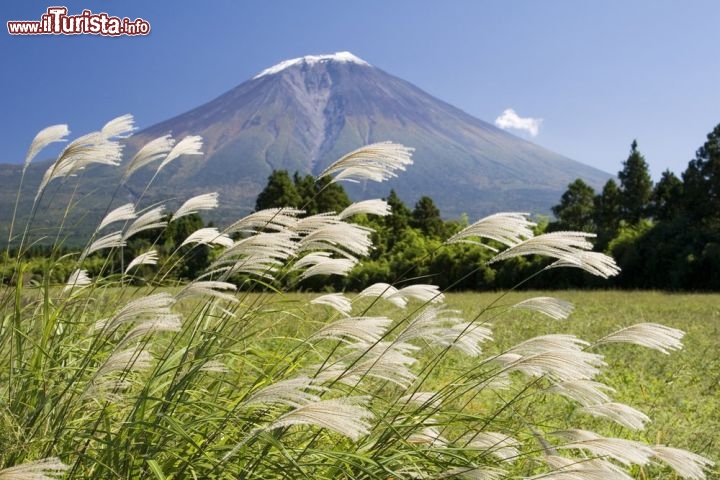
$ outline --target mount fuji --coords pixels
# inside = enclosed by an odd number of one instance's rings
[[[202,135],[205,145],[203,158],[184,160],[166,184],[170,192],[189,187],[195,193],[208,188],[220,190],[222,200],[249,212],[273,168],[316,174],[344,154],[369,143],[391,141],[415,148],[413,166],[386,184],[344,184],[353,199],[386,196],[392,187],[410,206],[423,195],[433,197],[445,217],[452,218],[466,212],[472,218],[502,210],[517,210],[547,214],[570,182],[579,177],[598,189],[609,178],[609,174],[572,160],[510,134],[430,95],[404,80],[389,74],[348,52],[327,55],[307,56],[278,63],[205,105],[141,131],[132,138],[139,144],[168,133],[180,138],[185,135]]]
[[[414,165],[387,183],[343,184],[353,200],[387,196],[391,187],[411,207],[422,195],[432,196],[445,218],[454,218],[466,212],[472,219],[498,211],[519,211],[547,214],[570,182],[579,177],[598,190],[610,175],[514,136],[426,93],[409,82],[392,75],[345,51],[329,55],[306,56],[278,63],[204,105],[135,133],[127,141],[126,160],[144,143],[169,133],[177,140],[187,135],[202,135],[204,155],[184,157],[167,166],[144,198],[143,203],[218,191],[222,207],[212,220],[221,225],[251,211],[271,171],[277,169],[316,174],[346,153],[369,143],[390,141],[414,148]],[[109,184],[118,181],[104,169],[90,169],[82,175],[93,195],[93,203],[101,205]],[[0,164],[0,204],[8,206],[13,202],[20,166]],[[115,202],[125,202],[142,193],[150,171],[137,173]],[[32,192],[32,181],[38,182],[47,166],[40,162],[29,169],[25,189]],[[95,221],[92,212],[85,221]]]

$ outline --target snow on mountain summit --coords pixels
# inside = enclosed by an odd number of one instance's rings
[[[317,63],[332,61],[338,62],[353,63],[369,66],[370,64],[349,52],[347,51],[333,53],[332,54],[318,55],[310,55],[283,61],[275,65],[264,70],[252,78],[253,80],[264,76],[274,74],[279,72],[294,65],[305,63],[309,65],[313,65]]]

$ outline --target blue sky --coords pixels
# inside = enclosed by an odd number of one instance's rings
[[[720,1],[695,1],[484,1],[480,0],[432,1],[390,0],[338,1],[244,1],[218,0],[206,2],[121,0],[52,2],[1,2],[3,30],[0,34],[0,141],[2,162],[20,162],[35,132],[54,123],[67,123],[74,134],[88,133],[119,114],[132,113],[141,129],[207,102],[282,59],[346,50],[487,122],[492,122],[510,108],[521,118],[542,120],[534,137],[527,129],[509,131],[568,157],[616,174],[636,137],[656,179],[665,168],[680,174],[713,127],[720,122],[720,64],[718,57]],[[141,17],[152,25],[148,36],[114,38],[91,35],[14,36],[7,33],[5,22],[13,20],[39,20],[49,6],[64,5],[72,15],[85,10],[133,19]]]

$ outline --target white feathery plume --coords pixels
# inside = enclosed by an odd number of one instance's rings
[[[101,164],[115,166],[120,165],[122,150],[122,146],[119,142],[111,141],[100,132],[93,132],[75,139],[66,146],[57,159],[46,171],[38,188],[35,199],[37,201],[49,183],[54,179],[72,175],[92,164]]]
[[[517,245],[526,239],[530,239],[534,235],[532,229],[536,224],[527,219],[528,213],[507,212],[494,214],[484,218],[470,225],[446,240],[445,244],[462,243],[467,243],[479,245],[497,253],[498,249],[473,239],[476,238],[483,238],[496,241],[509,247]]]
[[[422,339],[432,344],[440,340],[444,335],[448,328],[463,321],[463,319],[455,316],[459,311],[433,307],[431,306],[424,309],[412,319],[404,329],[398,335],[397,340],[403,342],[407,342],[418,339]]]
[[[180,331],[182,327],[181,316],[176,314],[165,314],[163,315],[159,315],[153,318],[143,321],[127,333],[120,343],[122,345],[127,343],[136,338],[141,337],[149,333],[164,332],[176,332]]]
[[[54,480],[65,473],[70,467],[55,457],[50,457],[28,462],[0,470],[0,480]]]
[[[142,347],[136,347],[128,349],[117,351],[110,355],[100,368],[96,371],[95,378],[117,371],[138,370],[148,369],[151,366],[152,358],[151,354]]]
[[[234,292],[238,289],[233,283],[218,281],[194,281],[189,283],[175,295],[177,300],[197,296],[204,296],[216,298],[234,303],[239,303],[239,301],[233,294],[223,292],[228,291]]]
[[[235,222],[226,229],[226,233],[234,233],[238,232],[253,233],[263,230],[284,231],[295,225],[298,220],[298,216],[304,213],[304,211],[292,208],[284,207],[261,210],[253,213]]]
[[[319,296],[308,302],[311,304],[325,305],[329,306],[345,316],[349,316],[352,310],[352,301],[341,293],[334,293]]]
[[[549,350],[539,353],[523,355],[511,352],[500,355],[494,359],[503,364],[508,372],[517,371],[533,376],[541,376],[546,375],[558,382],[581,380],[589,380],[595,377],[599,372],[599,366],[606,365],[602,361],[602,356],[585,352],[566,349]]]
[[[277,270],[277,266],[285,263],[296,252],[297,246],[295,233],[284,231],[283,232],[261,233],[239,240],[224,251],[210,267],[215,272],[223,271],[226,276],[236,273],[247,273],[261,276],[265,278],[272,278],[272,274]]]
[[[378,282],[364,289],[358,294],[358,298],[367,297],[377,297],[385,299],[400,308],[405,308],[407,304],[407,300],[403,297],[394,295],[398,292],[398,289],[393,286],[386,283]]]
[[[91,280],[86,270],[77,269],[70,274],[70,275],[63,290],[64,292],[72,289],[78,287],[85,286],[91,284]]]
[[[660,445],[652,446],[653,456],[668,465],[681,477],[688,480],[703,480],[706,478],[705,473],[705,469],[712,467],[716,464],[709,459],[691,452],[684,450]]]
[[[441,396],[435,392],[416,392],[414,393],[403,396],[398,399],[398,404],[407,404],[412,403],[423,407],[428,406],[434,409],[439,408],[442,402]]]
[[[649,417],[643,413],[625,404],[614,402],[610,402],[600,404],[585,406],[580,409],[594,416],[608,418],[625,427],[634,430],[640,430],[644,429],[646,423],[650,421]]]
[[[306,390],[321,392],[327,390],[326,388],[314,385],[309,377],[302,376],[295,378],[281,380],[260,389],[254,392],[245,400],[244,405],[271,404],[275,404],[288,406],[296,408],[320,401],[320,397]]]
[[[177,158],[183,155],[202,155],[202,137],[198,136],[186,136],[175,145],[158,167],[155,173],[158,173],[168,164]]]
[[[396,176],[396,171],[404,171],[406,166],[413,163],[411,157],[413,149],[387,142],[364,146],[344,156],[332,164],[317,176],[321,178],[330,175],[334,175],[332,182],[343,180],[354,182],[358,182],[362,180],[370,180],[380,182]]]
[[[233,245],[222,252],[215,263],[219,264],[237,261],[238,258],[251,257],[265,257],[272,258],[284,261],[295,254],[297,247],[295,234],[291,232],[274,232],[270,233],[261,233],[238,240]]]
[[[142,231],[158,228],[162,228],[167,225],[167,221],[163,221],[165,205],[161,205],[151,209],[133,221],[123,235],[123,239],[126,240],[132,236]]]
[[[293,270],[301,270],[301,269],[316,265],[323,262],[327,260],[332,260],[330,252],[314,252],[304,256],[296,261],[293,265]]]
[[[549,387],[548,391],[559,394],[574,400],[584,406],[588,406],[611,402],[611,397],[605,392],[615,392],[613,388],[600,382],[589,380],[577,380],[557,383]]]
[[[373,245],[369,235],[374,231],[372,229],[353,224],[341,222],[339,223],[329,224],[316,229],[302,238],[300,241],[299,251],[324,250],[330,250],[351,259],[355,259],[355,256],[368,256]]]
[[[341,362],[337,362],[332,364],[314,365],[308,367],[305,371],[312,376],[314,383],[319,385],[327,383],[333,384],[337,382],[352,386],[359,384],[362,379],[362,372],[358,371],[352,372],[348,371],[348,365]]]
[[[579,268],[595,276],[606,278],[617,275],[620,271],[620,268],[612,257],[599,252],[587,251],[582,252],[576,252],[574,256],[567,258],[562,258],[547,267],[547,269],[564,267]]]
[[[114,138],[128,138],[136,128],[134,124],[134,117],[130,114],[125,114],[109,121],[105,124],[101,130],[101,134],[107,139]]]
[[[509,350],[511,352],[525,354],[534,354],[539,353],[565,350],[578,352],[589,345],[589,343],[571,334],[548,334],[530,338],[516,345]]]
[[[171,221],[173,221],[184,216],[196,213],[201,210],[211,210],[218,207],[218,192],[213,192],[195,196],[187,200],[176,210],[172,217]]]
[[[141,265],[153,265],[157,264],[158,260],[158,255],[157,251],[153,249],[139,255],[132,260],[128,265],[125,270],[126,275],[132,268]]]
[[[106,215],[102,220],[96,230],[96,232],[100,231],[106,226],[115,222],[131,220],[136,218],[136,214],[135,209],[132,203],[128,203],[113,210]]]
[[[294,425],[310,425],[334,431],[355,441],[370,432],[369,420],[374,416],[367,408],[357,405],[368,401],[368,397],[346,397],[334,399],[324,400],[301,406],[283,415],[264,429],[269,430]]]
[[[614,459],[627,466],[634,465],[645,465],[649,464],[654,452],[652,448],[640,442],[626,439],[603,437],[593,432],[585,430],[573,429],[553,433],[553,435],[558,437],[567,442],[555,448],[563,450],[569,449],[584,450],[601,457],[607,456]]]
[[[418,377],[408,368],[417,361],[411,354],[419,349],[411,344],[396,341],[392,342],[381,341],[373,344],[359,342],[350,346],[356,352],[349,357],[354,363],[346,369],[348,379],[339,379],[344,383],[352,383],[348,380],[352,378],[369,376],[394,383],[403,388],[408,388]]]
[[[662,325],[653,323],[639,323],[619,330],[599,340],[596,344],[619,343],[629,343],[657,350],[665,354],[669,354],[671,350],[680,350],[683,346],[681,340],[685,334],[683,331]]]
[[[601,355],[588,352],[582,349],[590,344],[572,335],[556,334],[535,337],[525,341],[511,348],[507,353],[494,358],[506,366],[509,371],[519,371],[531,376],[539,376],[546,375],[558,382],[582,380],[592,380],[599,372],[599,367],[606,366]]]
[[[530,238],[508,248],[491,259],[488,263],[493,263],[520,256],[535,255],[546,256],[560,260],[579,263],[579,254],[584,253],[592,248],[592,244],[586,239],[595,237],[594,234],[582,232],[551,232]]]
[[[96,240],[84,250],[80,258],[81,262],[89,255],[96,251],[107,248],[117,248],[125,246],[126,244],[121,232],[115,232],[106,235]]]
[[[473,357],[477,357],[482,353],[481,344],[488,340],[492,339],[492,331],[486,327],[463,322],[451,326],[442,333],[444,334],[435,341],[441,345],[447,345],[458,349],[467,355]]]
[[[173,148],[175,141],[169,134],[155,139],[145,144],[134,156],[127,166],[123,179],[123,182],[136,171],[145,166],[167,155]]]
[[[201,278],[205,278],[212,275],[221,274],[222,278],[226,279],[235,274],[245,274],[254,275],[269,280],[273,280],[275,273],[284,262],[268,257],[254,256],[250,256],[236,262],[234,264],[222,266],[213,269],[205,273]]]
[[[525,309],[539,312],[557,320],[562,320],[568,318],[574,308],[572,303],[552,297],[534,297],[522,301],[512,306],[513,309]]]
[[[330,212],[328,213],[321,213],[297,219],[294,224],[288,226],[288,228],[300,235],[308,235],[314,231],[327,226],[345,223],[334,213]]]
[[[325,326],[312,335],[308,340],[333,339],[348,343],[352,340],[369,344],[377,343],[384,335],[392,322],[389,318],[383,317],[348,317],[336,321]]]
[[[494,432],[483,432],[473,434],[463,439],[467,442],[467,447],[480,450],[489,453],[503,461],[510,462],[519,457],[520,453],[519,448],[521,443],[512,437],[502,433]]]
[[[338,259],[329,257],[330,254],[326,252],[317,252],[306,255],[296,262],[293,269],[301,269],[311,265],[300,276],[301,280],[317,275],[338,275],[343,276],[347,275],[358,262],[355,259],[343,258]]]
[[[129,321],[150,319],[172,314],[170,308],[175,302],[174,297],[167,292],[161,292],[136,299],[128,303],[109,319],[103,319],[96,322],[95,326],[96,330],[104,329],[111,332],[118,326]]]
[[[448,442],[444,437],[442,437],[438,429],[432,426],[425,426],[419,432],[414,432],[407,437],[407,441],[412,444],[419,444],[434,448],[447,446]]]
[[[25,171],[29,165],[39,152],[50,144],[57,142],[65,141],[69,131],[68,125],[64,124],[60,124],[47,127],[40,131],[33,139],[24,160],[23,171]]]
[[[556,455],[547,455],[542,459],[554,470],[547,473],[539,474],[529,478],[532,480],[549,479],[554,480],[633,480],[633,478],[625,471],[616,465],[608,461],[601,458],[588,458],[574,459],[563,457]]]
[[[354,215],[361,214],[367,214],[381,216],[386,216],[391,214],[391,207],[385,200],[379,199],[372,199],[353,203],[344,209],[338,216],[341,219],[345,219]]]
[[[205,227],[197,230],[192,233],[182,242],[181,246],[190,244],[217,245],[225,247],[231,247],[235,242],[228,236],[219,232],[217,228],[211,227]]]
[[[445,300],[445,296],[440,290],[438,286],[426,284],[416,284],[407,286],[400,289],[392,295],[401,297],[406,300],[409,298],[413,298],[425,303],[427,302],[432,303],[440,303]]]

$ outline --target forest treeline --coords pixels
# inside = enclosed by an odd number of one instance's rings
[[[370,257],[345,278],[328,280],[323,284],[342,289],[357,289],[377,281],[396,282],[419,277],[444,289],[481,289],[508,288],[520,284],[530,288],[615,287],[638,289],[690,290],[720,290],[720,124],[710,132],[680,177],[667,169],[656,184],[652,180],[647,162],[634,140],[616,179],[609,179],[599,193],[580,178],[571,183],[557,205],[552,208],[554,219],[538,219],[537,234],[550,231],[577,230],[596,234],[595,249],[613,256],[623,271],[618,277],[600,281],[577,271],[553,270],[525,281],[544,266],[546,260],[521,258],[498,267],[486,265],[493,252],[472,246],[444,246],[442,241],[468,224],[468,218],[445,221],[431,198],[424,196],[410,209],[391,191],[386,199],[393,213],[385,217],[356,217],[355,221],[374,229],[375,248]],[[288,205],[304,209],[310,213],[342,210],[351,202],[339,185],[324,183],[316,184],[311,176],[290,175],[284,171],[276,171],[269,177],[267,186],[257,199],[257,209]]]
[[[605,184],[601,192],[597,193],[580,179],[572,182],[553,211],[556,218],[547,228],[557,230],[581,230],[597,234],[596,249],[612,255],[621,267],[623,272],[609,284],[625,288],[680,290],[720,290],[720,125],[707,135],[707,139],[679,177],[669,170],[664,171],[655,185],[648,172],[648,164],[638,148],[637,142],[633,142],[628,158],[624,161],[616,182],[613,178]]]
[[[635,141],[615,180],[610,178],[599,193],[579,178],[572,182],[552,210],[554,218],[537,218],[536,234],[553,231],[577,230],[596,234],[595,249],[613,256],[623,271],[619,276],[606,280],[599,280],[576,269],[553,269],[534,277],[547,263],[546,259],[521,257],[495,265],[487,265],[494,252],[474,245],[444,245],[443,241],[469,224],[469,219],[444,220],[432,198],[423,195],[413,206],[405,205],[393,190],[386,197],[392,213],[386,216],[355,215],[351,221],[373,229],[374,250],[345,277],[312,277],[302,282],[289,271],[275,287],[318,290],[359,290],[375,282],[401,284],[406,281],[432,283],[445,290],[473,290],[504,289],[517,286],[544,289],[585,287],[681,290],[720,290],[720,128],[718,124],[680,176],[666,170],[657,183],[653,183],[646,160]],[[183,246],[182,242],[189,234],[206,225],[197,213],[168,223],[167,228],[146,231],[133,237],[126,247],[107,256],[94,255],[86,261],[90,275],[102,269],[121,272],[132,258],[152,247],[158,252],[161,266],[167,258],[180,265],[169,278],[152,265],[145,265],[134,274],[137,281],[181,281],[196,277],[209,265],[217,252],[206,245]],[[286,171],[274,171],[256,201],[256,210],[277,207],[294,207],[305,211],[307,215],[344,210],[351,202],[343,188],[326,177],[318,181],[310,175],[290,174]],[[72,254],[67,262],[58,262],[68,251],[37,245],[23,255],[27,260],[25,281],[42,278],[55,283],[63,283],[73,269]],[[15,272],[0,272],[5,284],[16,278]],[[1,262],[4,267],[14,269],[13,262]]]

